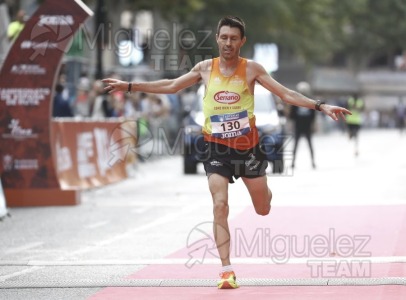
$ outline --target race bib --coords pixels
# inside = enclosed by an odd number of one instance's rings
[[[237,137],[248,134],[251,130],[247,111],[241,111],[243,112],[229,114],[219,115],[214,115],[210,117],[212,129],[212,136],[219,138],[225,139]]]

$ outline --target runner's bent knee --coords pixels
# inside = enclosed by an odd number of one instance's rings
[[[267,195],[263,197],[260,197],[263,199],[259,199],[259,197],[255,199],[253,199],[254,207],[257,214],[264,216],[268,215],[270,213],[271,207],[272,193],[270,189],[268,187],[267,191]]]
[[[270,203],[268,201],[264,201],[263,205],[259,206],[261,207],[255,206],[254,206],[256,213],[259,215],[265,216],[269,214],[271,209]]]

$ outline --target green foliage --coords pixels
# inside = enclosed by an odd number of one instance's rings
[[[351,61],[361,65],[382,54],[394,54],[406,48],[406,0],[255,0],[247,1],[225,0],[117,0],[113,1],[105,0],[109,11],[115,8],[118,3],[124,3],[133,10],[146,9],[158,12],[165,18],[174,22],[180,22],[186,28],[196,33],[202,30],[211,30],[212,34],[204,45],[207,49],[195,49],[189,50],[204,55],[216,55],[215,32],[218,20],[225,15],[236,15],[244,19],[247,26],[247,43],[243,49],[243,55],[252,55],[252,48],[255,43],[275,43],[279,46],[281,56],[298,56],[310,64],[317,63],[331,63],[338,55],[344,57],[346,61]],[[83,2],[94,3],[99,0],[87,0]]]
[[[196,17],[193,22],[199,26],[206,26],[210,23],[214,29],[218,19],[227,14],[237,15],[243,18],[247,25],[247,48],[258,42],[273,42],[278,44],[282,55],[286,53],[300,56],[309,63],[330,63],[338,53],[358,65],[367,64],[369,59],[381,54],[392,54],[406,48],[406,0],[273,0],[234,1],[229,0],[205,0],[206,4]]]

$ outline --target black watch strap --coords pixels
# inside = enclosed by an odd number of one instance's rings
[[[321,111],[320,107],[323,103],[324,104],[326,103],[320,100],[317,100],[315,106],[315,110],[320,111]]]

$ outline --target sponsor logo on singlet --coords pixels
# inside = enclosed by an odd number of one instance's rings
[[[218,91],[214,96],[214,100],[220,103],[225,104],[233,104],[237,102],[241,99],[241,96],[238,94],[233,92],[225,91]]]

